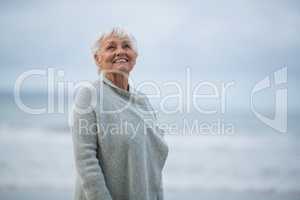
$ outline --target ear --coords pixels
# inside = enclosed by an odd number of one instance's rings
[[[135,53],[136,59],[138,56],[138,52],[134,51]]]
[[[98,54],[94,54],[94,58],[95,62],[99,67],[100,65],[100,58]]]

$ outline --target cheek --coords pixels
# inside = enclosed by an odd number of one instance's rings
[[[103,55],[103,61],[106,62],[111,62],[113,58],[113,55],[111,54],[107,54]]]
[[[137,54],[133,53],[131,55],[131,63],[135,64],[136,62]]]
[[[101,58],[101,62],[100,62],[104,67],[109,65],[110,63],[111,65],[112,59],[113,56],[109,54],[102,54]]]

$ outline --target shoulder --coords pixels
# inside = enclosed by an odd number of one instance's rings
[[[146,94],[143,92],[134,88],[134,93],[136,97],[140,100],[144,101],[146,104],[149,104],[150,102],[148,97],[147,94]]]
[[[157,111],[156,111],[154,106],[153,105],[153,104],[149,98],[146,93],[136,90],[135,89],[135,93],[138,97],[140,99],[144,102],[145,106],[147,107],[149,111],[152,111],[156,116]]]
[[[97,97],[97,88],[99,88],[99,81],[94,81],[92,82],[86,81],[81,83],[76,87],[79,88],[75,90],[75,94],[74,105],[76,108],[84,109],[88,109],[92,108],[95,102],[94,102]]]

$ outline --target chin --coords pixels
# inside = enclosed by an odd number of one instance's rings
[[[119,66],[114,69],[116,69],[120,71],[125,73],[129,73],[132,69],[132,67],[128,66]]]

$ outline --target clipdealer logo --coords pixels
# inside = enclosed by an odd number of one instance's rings
[[[27,113],[33,114],[52,113],[64,113],[71,110],[69,106],[73,104],[73,98],[76,90],[84,86],[89,89],[91,98],[91,105],[96,104],[97,100],[95,89],[93,84],[89,81],[73,82],[64,80],[64,71],[60,70],[55,73],[55,68],[49,68],[46,70],[38,70],[38,69],[27,71],[21,74],[16,81],[15,85],[14,94],[15,102],[20,109]],[[157,98],[160,100],[158,105],[162,112],[166,114],[185,113],[190,113],[193,107],[198,113],[207,115],[220,114],[226,113],[228,89],[235,85],[235,81],[227,82],[216,82],[202,81],[192,86],[191,84],[190,69],[186,68],[186,84],[176,81],[168,81],[163,83],[163,87],[171,87],[175,88],[177,92],[164,95],[163,92],[156,82],[152,81],[145,81],[137,86],[138,90],[149,85],[154,92],[146,96],[153,98]],[[251,110],[260,121],[277,131],[283,133],[287,133],[287,94],[288,90],[287,85],[287,66],[278,70],[261,80],[257,82],[250,93],[250,104]],[[41,76],[46,78],[47,88],[47,107],[39,108],[33,108],[27,105],[22,101],[21,94],[21,89],[24,82],[33,76]],[[275,113],[274,117],[269,117],[258,111],[254,102],[254,98],[258,92],[263,92],[269,89],[275,89]],[[166,101],[176,100],[178,105],[169,108]],[[204,124],[198,125],[202,127],[214,127],[214,124]],[[205,103],[210,100],[214,103],[209,109]],[[221,121],[223,126],[228,125],[232,128],[232,124]],[[190,127],[194,128],[194,122]],[[115,110],[118,112],[121,110]]]

